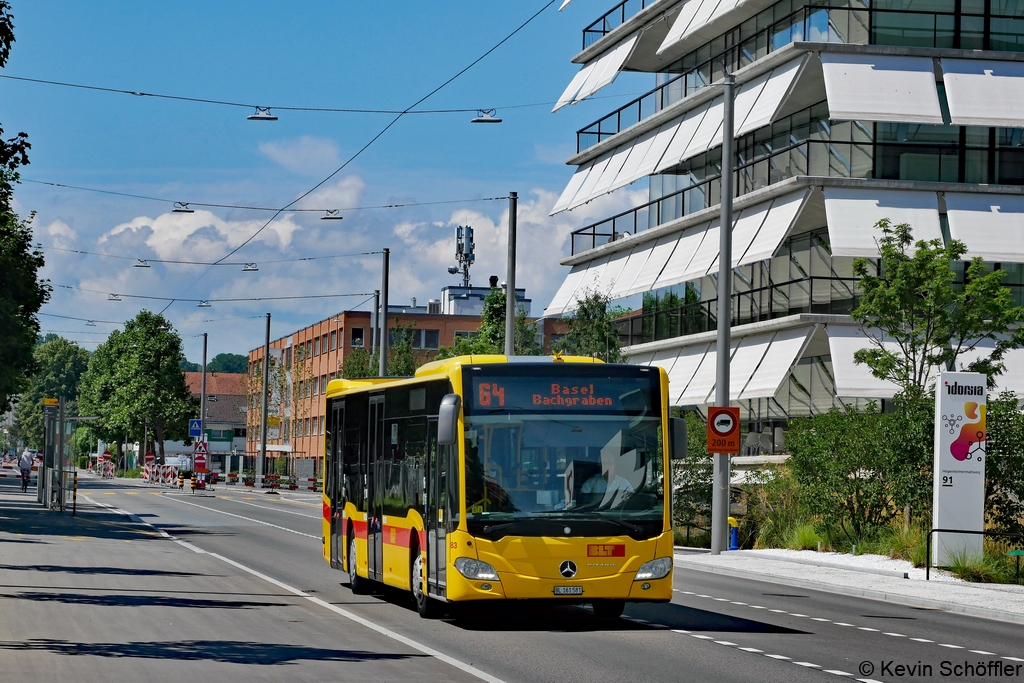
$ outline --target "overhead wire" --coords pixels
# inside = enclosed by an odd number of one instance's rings
[[[141,263],[159,263],[183,265],[222,266],[245,266],[251,264],[247,262],[204,262],[166,259],[140,258],[106,253],[39,245],[42,249],[124,260],[129,260]],[[382,250],[323,256],[315,256],[286,259],[261,260],[257,263],[266,264],[304,262],[308,261],[381,254]]]
[[[141,299],[149,300],[212,303],[243,302],[250,301],[299,300],[368,296],[367,292],[357,293],[324,294],[263,297],[254,297],[194,299],[187,299],[179,297],[161,297],[157,296],[132,294],[85,288],[70,285],[57,284],[53,287],[91,293],[104,294],[110,297]],[[373,296],[372,292],[369,296]]]

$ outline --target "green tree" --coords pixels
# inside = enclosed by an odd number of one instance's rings
[[[441,359],[464,355],[503,354],[505,341],[506,293],[501,288],[492,288],[485,298],[479,327],[476,336],[470,339],[457,338],[452,347],[441,347],[435,359]],[[518,305],[514,326],[514,338],[513,347],[515,355],[528,356],[542,355],[544,351],[542,346],[537,340],[537,324],[529,321],[524,308]]]
[[[49,299],[51,288],[47,281],[38,279],[38,273],[45,263],[42,251],[32,246],[31,219],[24,221],[12,210],[13,186],[19,181],[18,168],[29,163],[27,152],[31,147],[24,132],[7,140],[0,139],[0,415],[10,408],[13,397],[22,391],[33,368],[33,353],[39,331],[39,324],[36,316],[42,305]],[[0,69],[6,65],[12,45],[15,41],[13,19],[9,2],[0,0]]]
[[[414,375],[417,367],[417,363],[413,349],[413,336],[416,324],[399,325],[396,317],[395,325],[389,331],[390,341],[387,359],[387,371],[389,376],[396,377],[405,377]]]
[[[688,412],[683,415],[687,424],[687,454],[683,461],[673,461],[673,515],[675,524],[694,524],[710,513],[713,484],[713,460],[706,450],[707,442],[706,423],[698,413]]]
[[[248,370],[248,357],[240,354],[224,353],[219,353],[207,365],[207,370],[211,372],[234,373],[246,373]]]
[[[188,361],[187,359],[183,358],[179,365],[180,369],[185,372],[198,372],[202,370],[201,364]]]
[[[60,336],[37,347],[34,353],[35,372],[29,377],[25,391],[20,395],[15,412],[19,433],[34,448],[40,448],[43,440],[43,399],[64,397],[66,401],[65,414],[73,416],[78,412],[77,400],[79,389],[79,382],[89,363],[89,352]]]
[[[557,349],[567,354],[594,357],[610,363],[619,363],[623,361],[621,351],[618,331],[613,322],[613,315],[620,314],[622,310],[610,306],[610,297],[595,289],[584,291],[583,296],[578,298],[576,310],[567,317],[568,332],[557,344]]]
[[[1024,532],[1024,415],[1018,408],[1018,401],[1013,392],[1006,391],[989,400],[986,418],[988,433],[986,447],[985,473],[986,477],[986,522],[997,530],[1018,533]]]
[[[937,370],[956,366],[958,359],[985,339],[995,341],[994,351],[968,364],[964,369],[985,373],[990,380],[1003,369],[1002,359],[1006,351],[1024,346],[1024,328],[1010,331],[1024,321],[1024,307],[1015,306],[1011,292],[1001,284],[1007,273],[999,269],[988,272],[980,257],[971,260],[965,269],[965,284],[957,285],[953,263],[962,259],[967,249],[961,241],[951,240],[945,247],[939,239],[913,241],[911,225],[903,224],[893,227],[887,218],[875,224],[882,232],[880,243],[880,268],[867,259],[856,259],[853,271],[860,281],[861,300],[851,316],[865,327],[871,348],[858,350],[854,357],[856,362],[866,364],[876,377],[892,381],[911,396],[924,396]],[[885,346],[887,339],[896,344],[896,350]]]
[[[80,379],[79,388],[79,409],[83,414],[100,418],[89,423],[88,427],[95,436],[107,443],[116,443],[117,457],[121,455],[121,441],[126,436],[127,430],[117,423],[114,415],[115,371],[118,360],[124,353],[123,348],[125,343],[124,334],[119,330],[114,330],[103,343],[99,344],[89,359],[88,367]]]
[[[372,355],[364,348],[356,348],[351,351],[346,353],[344,359],[341,370],[343,379],[358,379],[377,376],[379,364],[378,355],[376,352]]]
[[[923,484],[928,481],[921,468],[928,468],[918,460],[908,459],[904,448],[894,442],[901,431],[916,435],[920,430],[907,423],[908,412],[879,413],[873,404],[865,411],[859,412],[849,405],[842,410],[835,408],[827,413],[791,421],[786,441],[792,455],[787,464],[798,484],[801,503],[827,526],[844,533],[854,542],[876,529],[902,517],[907,506],[919,503]]]
[[[108,426],[125,434],[140,434],[144,424],[152,428],[161,461],[164,459],[164,441],[170,438],[181,438],[187,434],[187,420],[197,410],[179,366],[183,355],[181,338],[163,316],[144,310],[125,324],[125,330],[119,337],[108,388],[112,389],[109,410],[105,416]]]

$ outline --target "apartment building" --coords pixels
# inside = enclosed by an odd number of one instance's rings
[[[862,330],[849,318],[859,299],[853,264],[855,257],[877,258],[878,219],[912,225],[916,239],[963,240],[969,253],[1009,272],[1006,282],[1019,302],[1024,302],[1024,106],[1024,5],[1000,0],[933,0],[924,4],[894,0],[628,0],[616,4],[583,29],[582,49],[572,61],[582,65],[554,109],[584,100],[624,71],[651,73],[651,90],[578,129],[576,154],[566,162],[577,169],[551,212],[569,210],[637,181],[649,184],[649,202],[574,231],[565,281],[544,313],[554,317],[572,310],[580,293],[595,286],[616,299],[643,295],[643,311],[622,324],[630,362],[661,365],[669,372],[672,404],[702,408],[714,400],[716,320],[724,74],[735,75],[735,122],[731,400],[742,409],[755,449],[772,452],[787,418],[823,412],[837,404],[890,398],[897,389],[852,361],[855,350],[866,346]],[[998,384],[1024,395],[1024,357],[1013,352]],[[557,115],[572,116],[581,109],[569,108]]]

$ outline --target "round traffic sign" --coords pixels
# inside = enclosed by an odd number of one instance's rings
[[[202,454],[196,454],[194,457],[194,466],[197,471],[201,471],[205,470],[206,466],[206,456]]]
[[[726,412],[721,412],[714,416],[711,425],[712,431],[720,437],[725,437],[730,435],[733,431],[735,427],[735,421],[732,415]]]

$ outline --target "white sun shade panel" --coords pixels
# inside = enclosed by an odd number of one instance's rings
[[[867,365],[854,363],[854,353],[859,349],[875,348],[859,327],[851,326],[829,325],[827,329],[829,337],[829,343],[836,395],[845,398],[891,398],[900,388],[894,383],[874,377]],[[892,351],[899,351],[893,342]]]
[[[769,212],[756,235],[745,252],[740,253],[734,245],[733,255],[741,254],[738,258],[734,258],[734,267],[745,265],[772,258],[779,246],[789,233],[799,216],[809,194],[809,190],[803,190],[774,199]]]
[[[717,351],[714,345],[709,345],[703,358],[686,387],[679,396],[678,405],[704,405],[715,386],[716,378]]]
[[[621,298],[635,293],[633,287],[635,280],[647,262],[655,245],[655,241],[650,241],[644,244],[634,247],[624,266],[622,271],[613,286],[610,295],[613,299]]]
[[[653,352],[647,352],[638,354],[628,357],[627,362],[633,365],[642,365],[649,366],[657,355]]]
[[[698,30],[704,27],[715,13],[721,4],[729,4],[732,0],[705,0],[698,9],[686,29],[681,36],[678,42],[684,40]]]
[[[682,156],[679,161],[684,160],[705,152],[710,148],[721,143],[721,129],[724,112],[724,99],[716,98],[711,104]]]
[[[699,368],[703,366],[703,362],[707,353],[712,346],[708,344],[697,344],[678,349],[678,356],[669,375],[669,396],[671,405],[684,405],[696,402],[688,399],[688,388]]]
[[[586,64],[576,73],[563,93],[559,98],[552,110],[554,112],[565,106],[574,102],[580,89],[592,74],[597,65],[597,62],[591,62]]]
[[[1003,391],[1009,390],[1014,392],[1018,398],[1024,396],[1024,349],[1013,349],[1006,352],[1003,358],[1004,369],[1002,374],[995,376],[996,388],[990,392],[990,396],[994,396]],[[980,341],[974,348],[961,354],[957,360],[958,367],[966,369],[968,364],[980,358],[988,358],[995,349],[995,341],[986,339]]]
[[[717,7],[704,24],[708,24],[720,18],[733,10],[746,0],[721,0]]]
[[[663,349],[653,353],[649,360],[646,364],[650,366],[657,366],[665,369],[666,373],[671,374],[671,369],[675,364],[679,354],[678,349]],[[630,358],[629,364],[640,364],[636,358]]]
[[[585,181],[594,166],[594,162],[592,161],[580,166],[573,175],[549,215],[554,215],[567,209]]]
[[[620,187],[630,183],[643,176],[639,171],[643,164],[644,157],[652,146],[658,133],[658,129],[652,129],[634,141],[632,151],[615,178],[614,185]]]
[[[560,6],[558,11],[562,11],[573,1],[571,0],[563,0],[562,4]]]
[[[679,127],[679,122],[672,121],[661,126],[653,142],[649,148],[639,169],[637,170],[638,178],[653,174],[661,161]]]
[[[593,167],[581,186],[579,190],[569,204],[568,208],[573,209],[588,202],[597,196],[594,191],[614,154],[614,150],[602,155],[593,161]]]
[[[598,286],[611,257],[606,256],[591,263],[563,308],[562,313],[567,313],[575,310],[578,304],[578,300],[583,297],[588,293],[594,291]],[[546,315],[553,315],[549,311]]]
[[[769,213],[772,204],[771,200],[744,209],[736,213],[733,221],[732,236],[732,244],[733,266],[738,262],[753,241]],[[709,272],[717,272],[719,268],[719,254],[716,254],[709,268]]]
[[[677,233],[660,237],[653,248],[647,261],[638,274],[631,288],[634,293],[648,291],[657,279],[671,256],[678,240]]]
[[[825,187],[824,191],[826,215],[832,254],[838,256],[853,256],[877,258],[879,253],[877,240],[882,237],[882,232],[874,227],[879,220],[887,217],[893,226],[906,223],[912,226],[915,240],[942,239],[939,217],[937,195],[933,192],[855,188]]]
[[[661,54],[681,40],[704,2],[705,3],[717,4],[717,0],[689,0],[683,4],[672,25],[667,35],[658,49],[657,54]]]
[[[596,282],[595,286],[598,291],[604,294],[608,295],[623,269],[631,252],[627,250],[619,252],[611,256],[606,266],[602,271],[600,279]]]
[[[773,72],[769,71],[746,83],[737,88],[734,103],[734,125],[738,135],[750,113]]]
[[[655,172],[660,172],[679,163],[684,157],[686,151],[711,104],[705,104],[691,111],[684,116],[677,120],[678,127],[672,140],[662,157],[661,161],[656,167]]]
[[[954,125],[967,125],[1024,128],[1024,63],[988,60],[941,59],[941,65],[951,120]]]
[[[611,191],[615,187],[614,182],[616,177],[633,151],[635,141],[629,141],[616,148],[608,164],[605,168],[593,191],[593,196],[599,196]]]
[[[718,219],[711,222],[707,229],[703,240],[694,254],[682,276],[682,282],[702,277],[708,273],[712,263],[716,261],[720,246],[720,224]]]
[[[763,359],[770,346],[773,335],[771,332],[742,338],[734,344],[735,349],[730,362],[730,369],[729,396],[731,402],[737,400]]]
[[[544,313],[545,317],[556,316],[561,315],[571,298],[582,281],[589,267],[590,263],[584,263],[573,266],[546,309]]]
[[[767,125],[775,120],[777,113],[793,88],[795,82],[802,70],[806,57],[800,57],[776,68],[771,72],[758,96],[743,119],[735,118],[738,137]],[[736,111],[737,115],[741,111],[740,98],[749,91],[744,91],[737,99]]]
[[[712,223],[709,221],[700,225],[691,227],[680,233],[676,233],[678,240],[675,251],[659,277],[652,286],[655,289],[685,282],[685,276],[689,271],[689,265],[705,239],[707,231]]]
[[[988,261],[1019,263],[1024,261],[1024,197],[1017,195],[1005,195],[962,193],[945,193],[950,236],[961,241],[967,246],[967,258],[979,256]]]
[[[583,100],[614,81],[623,65],[627,61],[640,35],[639,31],[632,35],[615,48],[598,59],[596,68],[582,85],[574,100],[578,101]]]
[[[830,117],[835,120],[855,120],[939,124],[943,123],[931,57],[822,53],[821,58]]]
[[[758,367],[738,396],[739,400],[775,397],[788,376],[806,342],[812,328],[796,328],[777,332]]]

